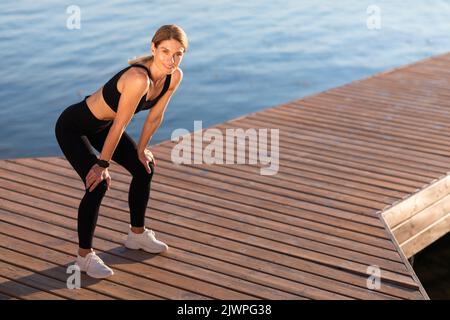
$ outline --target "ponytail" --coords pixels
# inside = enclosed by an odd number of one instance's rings
[[[128,64],[130,65],[135,64],[141,64],[149,61],[153,59],[153,55],[151,54],[148,54],[137,57],[135,57],[133,58],[128,60]]]

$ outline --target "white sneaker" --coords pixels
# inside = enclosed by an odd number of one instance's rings
[[[80,269],[82,271],[87,273],[91,277],[100,279],[102,278],[106,278],[113,275],[114,273],[112,269],[105,265],[101,258],[96,255],[95,252],[91,252],[84,257],[77,256],[76,264]]]
[[[155,239],[155,233],[151,230],[145,229],[143,233],[137,234],[130,230],[128,234],[127,238],[125,242],[125,247],[132,249],[141,249],[147,252],[152,253],[160,253],[164,251],[168,250],[168,246],[161,241]]]

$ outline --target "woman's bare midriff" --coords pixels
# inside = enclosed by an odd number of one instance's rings
[[[103,87],[100,88],[86,99],[86,103],[88,107],[92,113],[97,119],[105,121],[106,120],[114,120],[116,113],[108,106],[103,97],[102,92]]]

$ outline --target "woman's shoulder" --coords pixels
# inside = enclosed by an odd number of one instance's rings
[[[148,76],[148,72],[141,66],[133,65],[129,65],[131,66],[128,66],[126,71],[124,74],[125,77],[126,75],[127,81],[132,81],[143,82],[141,81],[147,82],[150,80]]]
[[[136,88],[142,88],[142,90],[146,90],[148,88],[149,82],[150,81],[147,74],[143,68],[132,68],[132,66],[129,66],[128,69],[123,74],[120,80],[122,89],[124,87],[123,86],[128,84]]]

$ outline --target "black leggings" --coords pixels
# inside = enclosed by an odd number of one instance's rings
[[[57,120],[55,127],[55,134],[59,145],[66,158],[78,174],[86,187],[86,176],[91,168],[96,163],[97,159],[92,146],[100,153],[113,121],[97,119],[88,108],[86,98],[82,101],[72,105],[65,109]],[[128,134],[124,132],[113,154],[112,159],[129,171],[132,176],[128,197],[131,227],[144,227],[145,213],[149,197],[151,182],[155,166],[150,162],[151,174],[148,173],[138,157],[136,144]],[[85,193],[80,203],[78,211],[78,227],[79,247],[85,249],[90,249],[97,221],[99,208],[107,189],[106,181],[104,180],[91,192],[85,188]]]

